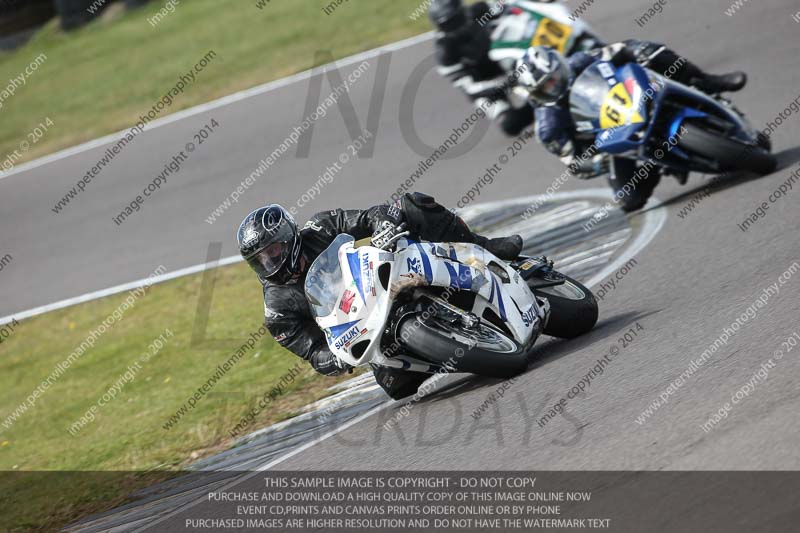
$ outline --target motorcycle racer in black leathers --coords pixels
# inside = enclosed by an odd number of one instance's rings
[[[486,2],[481,1],[464,7],[460,0],[433,0],[429,8],[429,17],[437,30],[435,44],[438,72],[455,86],[461,89],[476,106],[483,109],[489,117],[496,121],[505,135],[518,136],[524,128],[532,124],[534,119],[533,109],[526,105],[512,106],[507,96],[509,73],[489,57],[491,41],[492,22],[502,14],[502,10],[492,10]]]
[[[713,95],[726,91],[738,91],[745,86],[747,78],[744,72],[734,72],[722,75],[709,74],[662,44],[637,40],[628,40],[586,52],[579,52],[566,59],[550,47],[532,47],[519,62],[522,71],[516,91],[523,90],[528,100],[536,106],[536,136],[549,152],[558,155],[577,177],[589,177],[602,173],[605,162],[605,154],[595,155],[588,162],[578,161],[578,157],[587,152],[590,144],[577,138],[577,131],[569,109],[569,88],[578,75],[598,60],[606,60],[618,65],[635,62],[676,81]],[[660,179],[661,169],[654,167],[648,173],[644,167],[639,168],[635,160],[617,157],[611,157],[609,182],[623,210],[628,212],[643,208]],[[676,174],[681,184],[686,182],[686,174]]]
[[[309,362],[316,371],[325,375],[338,375],[351,369],[329,350],[324,333],[315,322],[304,292],[305,274],[315,259],[342,233],[347,233],[357,240],[389,232],[401,224],[415,237],[430,241],[477,243],[502,259],[514,260],[522,250],[522,239],[518,236],[491,239],[472,233],[462,219],[436,202],[432,197],[419,193],[410,193],[403,196],[397,204],[376,206],[366,210],[349,210],[337,209],[316,214],[300,229],[286,210],[277,204],[267,205],[247,214],[236,235],[240,253],[257,274],[263,286],[265,325],[279,344]],[[429,375],[382,367],[374,367],[376,380],[392,398],[398,399],[413,394]]]
[[[534,113],[532,108],[524,102],[520,102],[509,97],[516,80],[513,59],[508,63],[494,61],[489,54],[492,43],[492,35],[503,17],[516,16],[521,12],[513,0],[499,0],[490,4],[482,0],[465,6],[461,0],[432,0],[429,9],[429,17],[436,30],[435,48],[439,74],[445,78],[467,95],[476,107],[482,110],[499,125],[500,129],[508,136],[516,136],[534,122]],[[595,36],[585,35],[573,45],[572,50],[593,48],[601,44]],[[553,3],[557,0],[537,0],[541,3]]]

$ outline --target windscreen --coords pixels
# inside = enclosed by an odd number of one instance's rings
[[[354,242],[354,238],[347,234],[341,234],[319,255],[310,268],[307,274],[305,284],[305,295],[311,306],[312,311],[316,317],[322,317],[329,316],[335,308],[338,299],[344,291],[344,281],[338,257],[339,250],[344,243]]]
[[[575,121],[597,122],[600,117],[600,111],[606,95],[610,89],[607,79],[601,74],[600,66],[608,67],[607,63],[596,63],[580,74],[573,84],[570,96],[570,109]]]

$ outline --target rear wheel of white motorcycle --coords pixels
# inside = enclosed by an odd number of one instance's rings
[[[722,171],[742,169],[764,175],[773,172],[777,165],[776,157],[764,149],[762,140],[761,146],[751,146],[735,140],[727,138],[718,133],[710,131],[698,123],[688,121],[683,124],[685,129],[677,141],[680,147],[704,157],[719,162]]]
[[[424,320],[417,314],[406,319],[398,326],[397,336],[410,350],[420,357],[432,363],[442,366],[452,367],[457,371],[471,373],[489,377],[506,378],[519,374],[526,370],[528,362],[525,349],[509,335],[486,323],[479,324],[476,329],[467,330],[456,324],[445,323],[434,317]]]
[[[561,284],[545,287],[536,287],[532,284],[531,289],[538,298],[546,298],[550,304],[550,316],[543,333],[550,336],[562,338],[573,338],[586,333],[594,327],[597,321],[599,312],[597,302],[592,292],[576,280],[562,274],[557,275],[565,281]]]

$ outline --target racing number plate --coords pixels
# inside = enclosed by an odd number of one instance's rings
[[[565,54],[567,45],[573,29],[569,25],[562,24],[551,19],[542,17],[538,25],[536,31],[531,41],[531,46],[549,46],[559,51],[560,53]]]
[[[603,102],[600,113],[600,126],[604,129],[608,129],[623,125],[643,122],[645,120],[638,111],[633,108],[633,99],[624,83],[620,82],[615,85],[606,95]]]

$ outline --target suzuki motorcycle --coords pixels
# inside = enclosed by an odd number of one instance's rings
[[[603,45],[602,41],[597,37],[589,25],[571,14],[566,6],[560,3],[549,3],[521,0],[506,2],[503,16],[498,19],[491,34],[491,45],[489,57],[502,65],[510,72],[514,70],[517,59],[521,58],[525,51],[532,46],[549,46],[568,56],[577,51],[586,51]]]
[[[579,138],[593,142],[599,151],[622,157],[643,161],[680,175],[692,171],[714,174],[740,169],[767,175],[776,168],[776,159],[770,152],[770,139],[753,128],[731,102],[720,97],[713,97],[633,63],[617,68],[610,62],[598,61],[581,73],[572,84],[569,100],[571,112]]]
[[[541,334],[571,339],[594,328],[598,314],[597,303],[592,293],[578,282],[555,271],[546,259],[520,258],[509,264],[475,244],[417,242],[408,238],[408,232],[401,231],[379,246],[357,245],[351,235],[340,234],[313,263],[307,274],[304,289],[317,324],[325,333],[330,350],[342,361],[354,367],[371,364],[420,372],[456,371],[506,378],[524,371],[533,345]]]

